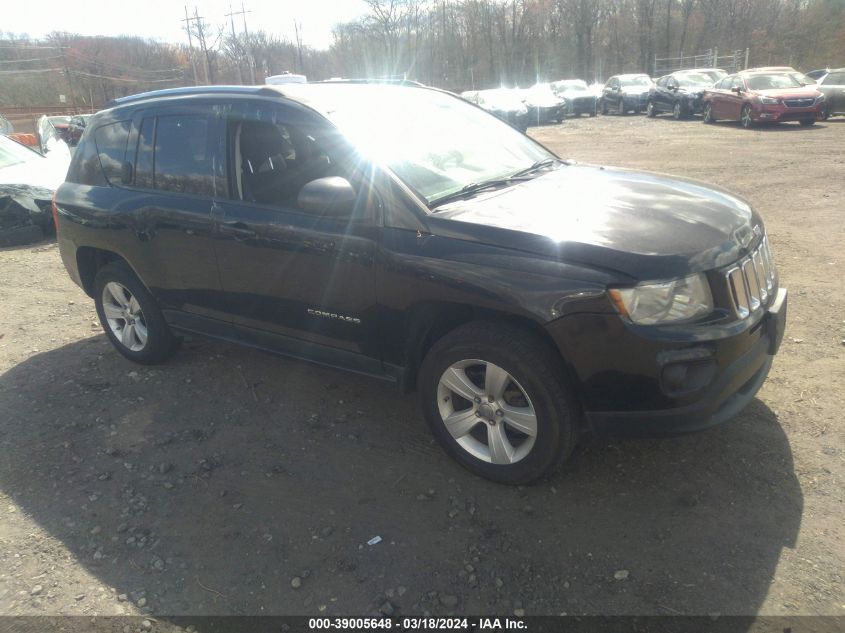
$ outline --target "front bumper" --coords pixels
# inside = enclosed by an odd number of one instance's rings
[[[616,315],[578,315],[561,319],[549,325],[550,333],[560,347],[576,379],[586,421],[593,430],[605,433],[642,436],[667,435],[704,429],[730,420],[750,402],[765,380],[783,336],[786,321],[787,291],[781,288],[770,305],[759,314],[728,326],[706,326],[709,331],[684,342],[678,333],[646,336],[647,329],[631,329]]]
[[[819,118],[823,108],[823,104],[818,104],[807,107],[788,107],[781,104],[765,105],[760,104],[752,109],[752,119],[758,122],[777,122],[811,120],[816,120]]]

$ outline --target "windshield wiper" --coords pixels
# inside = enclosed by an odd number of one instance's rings
[[[429,206],[433,209],[444,204],[457,200],[468,198],[475,194],[485,190],[503,187],[519,182],[532,179],[526,175],[522,175],[518,173],[511,176],[479,182],[469,183],[457,191],[443,196],[432,201]]]
[[[510,177],[521,177],[551,166],[559,163],[563,163],[563,161],[557,158],[546,158],[536,162],[529,167],[518,171],[510,175]]]

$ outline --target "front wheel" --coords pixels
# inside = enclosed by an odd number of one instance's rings
[[[711,124],[716,122],[716,119],[713,115],[711,102],[704,105],[703,122],[707,124]]]
[[[654,105],[652,101],[648,101],[647,104],[646,110],[647,116],[652,118],[656,116],[656,111],[654,107]]]
[[[600,111],[601,109],[601,114],[605,116],[608,115],[608,111],[607,104],[605,100],[601,100],[601,106]]]
[[[680,102],[676,102],[673,107],[673,118],[676,120],[680,120],[684,118],[684,114],[682,106]]]
[[[435,437],[447,453],[471,472],[491,480],[508,484],[525,484],[550,474],[572,453],[578,417],[574,399],[567,388],[560,361],[549,349],[548,344],[528,332],[509,326],[484,321],[461,326],[437,342],[426,356],[419,374],[419,389],[426,419]]]
[[[825,105],[820,111],[818,115],[818,120],[823,121],[827,121],[830,115],[829,108]]]
[[[740,118],[740,122],[743,128],[749,129],[753,127],[754,123],[751,110],[751,104],[745,104],[742,108]]]
[[[171,332],[154,298],[128,267],[121,262],[113,262],[101,268],[95,276],[95,305],[102,327],[115,348],[128,359],[141,364],[156,364],[164,361],[178,348],[179,340]]]

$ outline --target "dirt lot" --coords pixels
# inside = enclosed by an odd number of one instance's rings
[[[748,198],[764,215],[783,281],[791,289],[788,335],[760,396],[734,422],[698,435],[662,440],[587,439],[566,469],[544,484],[510,489],[475,478],[448,460],[428,436],[414,396],[401,396],[373,382],[206,340],[189,340],[172,363],[152,369],[132,365],[112,350],[98,327],[92,302],[66,276],[53,243],[0,251],[0,614],[363,614],[394,609],[396,613],[657,614],[845,614],[842,411],[845,397],[845,298],[838,289],[844,276],[845,118],[804,130],[795,125],[763,130],[631,116],[573,120],[531,132],[564,157],[679,174],[722,185]]]

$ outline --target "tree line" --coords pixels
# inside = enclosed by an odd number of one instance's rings
[[[334,26],[332,45],[321,51],[302,44],[298,22],[295,41],[262,30],[237,32],[233,24],[188,20],[192,43],[168,44],[137,37],[88,37],[58,32],[40,40],[0,33],[0,107],[55,104],[63,94],[66,103],[80,107],[102,104],[116,97],[158,88],[207,83],[226,84],[262,82],[265,76],[288,71],[306,74],[310,79],[374,77],[402,78],[454,90],[511,85],[528,86],[536,81],[572,78],[600,81],[617,72],[655,72],[655,58],[689,57],[716,48],[721,54],[748,50],[748,65],[789,65],[805,70],[828,66],[845,66],[845,0],[365,0],[367,11],[361,18]]]

